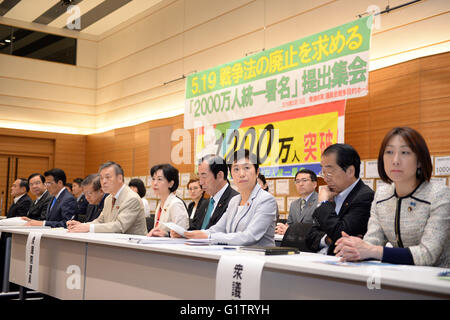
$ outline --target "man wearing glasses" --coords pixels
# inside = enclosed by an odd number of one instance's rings
[[[317,209],[313,213],[314,224],[306,237],[305,241],[308,248],[313,251],[325,254],[333,255],[335,243],[342,235],[342,230],[350,235],[363,237],[367,230],[367,226],[370,213],[370,208],[375,193],[359,179],[360,167],[360,157],[356,151],[352,146],[345,144],[333,144],[326,148],[322,154],[321,163],[323,177],[327,185],[320,188],[319,192]]]
[[[317,192],[314,191],[317,186],[317,175],[312,171],[307,169],[303,169],[298,171],[295,177],[294,181],[296,189],[300,197],[291,204],[289,211],[289,215],[286,224],[278,223],[275,229],[275,233],[282,235],[286,233],[287,228],[295,223],[312,223],[312,215],[317,206],[318,196]]]

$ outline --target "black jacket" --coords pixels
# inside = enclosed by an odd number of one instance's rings
[[[22,216],[26,216],[29,209],[32,203],[32,201],[28,194],[24,194],[17,202],[18,203],[13,203],[10,207],[7,213],[7,218],[17,217]]]
[[[34,201],[33,201],[28,211],[27,216],[28,218],[36,220],[44,220],[49,202],[52,198],[52,197],[47,190],[45,192],[36,204]]]
[[[335,247],[334,243],[342,236],[340,231],[344,231],[348,234],[354,236],[363,236],[367,231],[367,226],[370,215],[370,210],[374,195],[374,191],[360,180],[355,186],[344,201],[338,215],[335,213],[335,202],[327,202],[322,204],[314,211],[313,216],[314,224],[306,237],[305,241],[308,248],[314,252],[319,251],[320,241],[324,235],[330,237],[333,243],[328,247],[328,254],[333,256]]]
[[[223,214],[226,210],[228,206],[230,199],[239,194],[239,193],[232,188],[228,185],[221,197],[214,211],[211,216],[210,220],[206,228],[207,229],[214,225],[219,221]],[[204,218],[206,214],[207,208],[209,204],[209,200],[203,202],[202,207],[198,207],[196,213],[189,230],[200,230],[202,226]]]

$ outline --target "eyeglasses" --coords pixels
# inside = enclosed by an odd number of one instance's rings
[[[309,181],[313,181],[310,179],[302,178],[304,179],[298,179],[294,180],[295,185],[296,184],[305,183]]]
[[[57,183],[53,181],[51,182],[47,182],[43,183],[46,185],[44,186],[49,186],[53,184],[55,184]]]
[[[320,173],[318,174],[325,178],[326,177],[332,177],[336,171],[336,168],[323,168],[322,166],[322,169]]]

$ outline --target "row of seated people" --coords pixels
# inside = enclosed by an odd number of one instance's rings
[[[152,188],[160,200],[156,209],[153,227],[148,231],[141,197],[124,184],[124,172],[118,163],[110,162],[100,165],[98,177],[101,191],[110,196],[103,195],[104,206],[93,221],[83,222],[75,220],[76,201],[72,195],[64,193],[64,182],[57,168],[45,173],[45,184],[53,200],[47,207],[45,221],[24,217],[28,225],[66,226],[69,232],[112,232],[164,237],[209,238],[213,244],[234,245],[255,245],[274,246],[274,232],[304,239],[303,246],[313,252],[338,255],[344,261],[376,259],[384,262],[449,267],[450,259],[448,237],[450,210],[450,188],[430,182],[432,167],[429,150],[422,136],[414,129],[403,127],[392,129],[384,138],[379,152],[378,167],[380,178],[388,184],[378,189],[376,194],[359,179],[360,158],[356,150],[348,144],[332,144],[323,151],[321,160],[322,174],[327,185],[320,188],[319,193],[307,192],[308,186],[314,189],[317,178],[314,173],[303,170],[294,179],[301,198],[293,203],[287,223],[275,226],[278,210],[275,198],[261,188],[257,181],[259,170],[256,156],[247,150],[236,151],[230,164],[216,155],[208,155],[200,160],[198,168],[199,181],[188,184],[189,192],[197,190],[199,195],[204,191],[212,197],[208,200],[195,196],[189,207],[174,194],[179,185],[178,170],[169,164],[158,165],[151,168]],[[165,222],[172,222],[188,230],[182,236],[166,227]],[[229,169],[237,190],[231,189],[227,179]],[[89,192],[85,191],[86,197],[89,201]]]

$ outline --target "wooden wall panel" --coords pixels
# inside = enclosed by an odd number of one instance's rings
[[[375,130],[384,129],[386,132],[390,129],[397,126],[410,126],[419,123],[420,119],[419,120],[420,113],[419,102],[410,103],[394,107],[390,107],[382,109],[372,110],[370,112],[370,125],[369,127],[371,131]]]
[[[422,71],[420,77],[421,83],[420,90],[421,100],[425,100],[432,99],[450,97],[450,66],[445,68],[438,68],[430,70],[426,70]]]
[[[371,110],[381,109],[393,106],[396,106],[414,102],[419,100],[420,96],[420,81],[417,73],[384,80],[378,82],[374,82],[369,93],[370,101],[369,105]]]
[[[382,139],[389,129],[396,126],[409,126],[418,130],[425,138],[432,154],[439,155],[450,154],[450,144],[448,128],[450,127],[450,52],[410,61],[370,72],[369,79],[369,97],[347,100],[345,127],[345,142],[353,145],[358,151],[362,159],[373,159],[377,157],[380,144]],[[363,114],[367,110],[367,119]]]
[[[450,121],[450,95],[449,97],[437,99],[426,100],[420,102],[420,116],[421,122],[425,123],[429,122]]]

